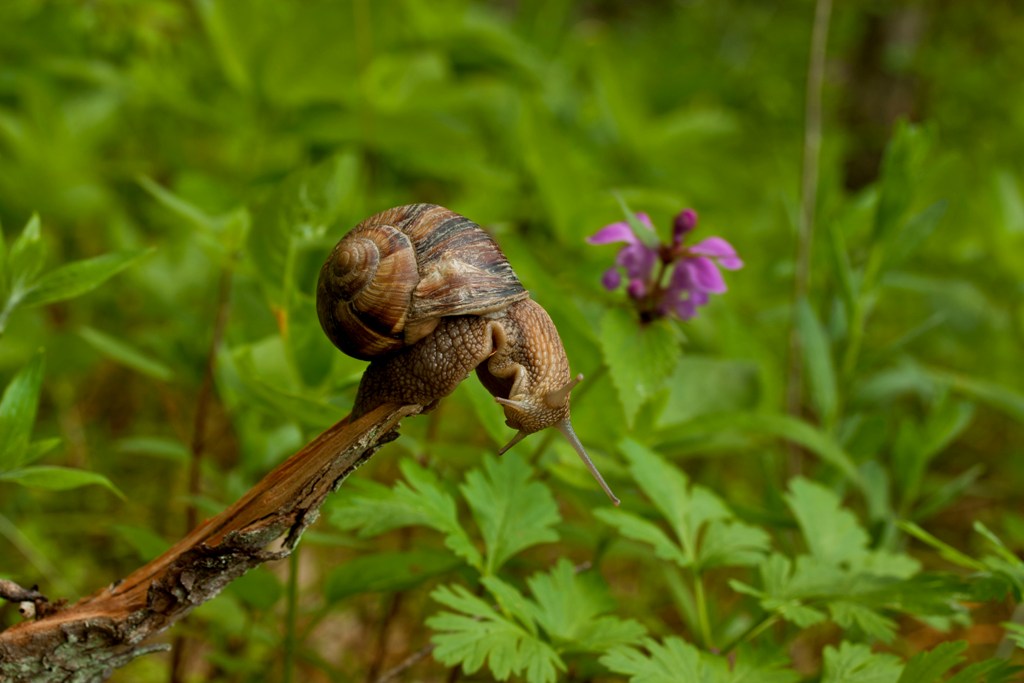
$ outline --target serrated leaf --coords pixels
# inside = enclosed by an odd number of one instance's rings
[[[350,559],[330,572],[325,583],[324,596],[330,604],[354,595],[371,592],[390,592],[410,589],[433,577],[449,572],[462,564],[459,558],[450,553],[426,550],[398,552],[378,552],[374,554]]]
[[[623,406],[628,426],[633,427],[636,416],[643,404],[661,388],[672,374],[681,356],[678,329],[667,319],[640,326],[632,312],[624,309],[614,308],[607,311],[601,321],[600,343],[604,360],[609,369],[613,383]]]
[[[823,674],[821,683],[896,683],[900,676],[903,668],[897,657],[887,654],[873,653],[868,646],[843,642],[838,649],[831,646],[825,647]]]
[[[524,675],[528,683],[554,683],[557,679],[557,671],[565,671],[565,665],[551,646],[527,632],[524,628],[500,615],[488,604],[460,586],[442,586],[431,593],[432,598],[459,613],[443,611],[429,618],[426,624],[436,631],[431,640],[436,646],[432,656],[448,666],[460,665],[467,674],[473,674],[486,664],[497,680],[507,680],[510,675]]]
[[[0,402],[0,471],[17,469],[26,462],[30,438],[34,426],[44,370],[44,358],[42,353],[37,353],[28,364],[14,376],[5,389]]]
[[[614,604],[594,572],[577,573],[569,559],[561,558],[550,572],[534,574],[526,580],[537,606],[536,620],[549,636],[565,644],[566,649],[575,651],[602,652],[613,646],[634,642],[645,634],[645,630],[639,623],[610,616],[600,616],[613,608]]]
[[[736,521],[724,521],[716,520],[709,524],[703,534],[699,553],[701,567],[706,568],[721,566],[750,566],[759,563],[770,547],[771,539],[764,529]]]
[[[662,644],[651,638],[643,639],[642,646],[650,654],[646,654],[635,647],[616,647],[598,661],[613,672],[628,676],[631,683],[677,683],[681,681],[707,681],[701,661],[699,651],[693,646],[675,637],[668,637]]]
[[[963,660],[963,654],[967,648],[967,643],[963,641],[942,643],[929,651],[918,653],[908,661],[897,683],[932,683],[940,680],[944,674]]]
[[[53,466],[31,466],[15,470],[0,472],[0,481],[9,481],[30,488],[58,491],[72,489],[90,485],[98,485],[104,487],[122,499],[125,497],[108,478],[98,473],[84,470]]]
[[[614,527],[622,536],[651,545],[654,549],[656,556],[662,559],[674,562],[682,567],[691,567],[692,561],[672,540],[663,530],[654,523],[646,520],[632,513],[617,509],[602,508],[594,511],[595,516],[602,521]]]
[[[831,564],[846,562],[857,563],[867,552],[868,536],[851,511],[841,507],[839,498],[830,490],[821,485],[802,478],[796,478],[790,484],[790,492],[786,496],[787,503],[793,512],[812,555]]]
[[[740,651],[734,660],[704,652],[676,637],[668,637],[661,643],[649,638],[644,640],[642,644],[645,653],[635,647],[615,647],[599,661],[614,672],[629,676],[630,683],[679,683],[683,682],[718,683],[791,683],[801,678],[796,672],[785,668],[785,662],[778,660],[765,660],[746,650]]]
[[[78,330],[78,335],[93,348],[114,360],[149,377],[162,381],[169,381],[174,376],[171,368],[130,345],[105,333],[90,327],[83,327]]]
[[[720,499],[707,489],[699,486],[691,486],[685,474],[652,451],[630,439],[625,439],[619,444],[630,463],[630,472],[640,487],[668,523],[678,542],[673,541],[655,524],[633,513],[620,510],[600,510],[595,513],[602,520],[617,527],[621,535],[653,545],[657,556],[674,562],[683,567],[707,568],[713,566],[754,564],[768,548],[769,539],[765,531],[738,522]]]
[[[627,438],[620,442],[620,449],[630,462],[630,472],[640,487],[667,521],[679,540],[684,552],[692,563],[697,560],[698,533],[704,524],[711,521],[729,519],[732,515],[720,500],[708,491],[699,487],[690,488],[688,479],[683,472],[637,442]]]
[[[897,626],[895,622],[876,611],[859,603],[842,599],[828,601],[828,607],[832,620],[843,629],[858,629],[869,637],[888,643],[894,637]]]
[[[76,297],[89,292],[128,267],[148,252],[143,250],[131,252],[114,252],[95,257],[66,264],[48,272],[30,285],[20,303],[21,306],[39,306]]]
[[[481,582],[494,599],[504,614],[512,617],[533,636],[538,636],[537,615],[540,608],[525,596],[515,587],[494,575],[482,577]]]
[[[484,574],[493,574],[513,555],[533,545],[557,541],[559,536],[553,527],[561,520],[556,503],[549,489],[543,484],[530,480],[533,471],[517,453],[511,452],[500,458],[488,456],[483,459],[483,469],[477,468],[469,472],[460,488],[481,531],[487,551]]]
[[[809,302],[802,298],[796,304],[796,326],[800,337],[802,357],[806,371],[810,390],[810,396],[819,417],[824,425],[832,425],[838,408],[838,393],[834,366],[828,337],[817,315]]]
[[[1024,624],[1021,624],[1013,622],[1003,622],[1001,626],[1006,629],[1005,637],[1019,649],[1024,649]]]
[[[1024,668],[1012,665],[1009,660],[993,658],[966,666],[945,683],[1019,683],[1019,677]]]
[[[483,559],[459,522],[454,498],[444,490],[434,474],[406,458],[399,466],[407,482],[399,482],[391,489],[377,486],[365,487],[363,492],[345,500],[343,504],[331,510],[330,521],[341,529],[358,529],[361,537],[371,537],[393,529],[410,526],[427,526],[444,534],[446,546],[478,571],[483,571]]]

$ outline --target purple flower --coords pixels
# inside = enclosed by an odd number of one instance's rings
[[[648,246],[640,236],[636,235],[630,224],[624,221],[608,225],[587,239],[588,243],[597,245],[618,242],[627,242],[626,246],[621,248],[616,258],[616,265],[625,270],[627,276],[630,280],[631,292],[639,291],[633,282],[640,281],[640,288],[651,278],[653,269],[659,258],[658,246]],[[615,268],[605,271],[601,282],[608,290],[615,290],[621,283],[621,276]],[[638,213],[635,217],[654,234],[653,227],[648,214]]]
[[[616,256],[615,266],[603,273],[602,284],[606,289],[615,290],[622,284],[624,272],[628,281],[627,293],[639,310],[643,320],[674,314],[684,321],[693,318],[700,307],[708,303],[711,294],[721,294],[728,290],[720,269],[735,270],[742,268],[743,263],[730,243],[721,237],[709,237],[690,247],[682,245],[688,235],[695,229],[699,217],[693,209],[684,209],[674,218],[671,244],[658,244],[649,216],[641,213],[635,214],[640,223],[652,232],[648,235],[640,235],[626,222],[613,223],[603,228],[587,240],[591,244],[625,243]]]

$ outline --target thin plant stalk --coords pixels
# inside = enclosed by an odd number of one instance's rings
[[[698,572],[694,572],[693,583],[693,589],[698,620],[701,637],[705,649],[709,649],[713,648],[713,641],[709,616],[707,598],[702,574]]]
[[[213,398],[213,378],[216,367],[216,356],[226,329],[233,271],[228,264],[221,271],[219,279],[214,328],[208,349],[202,378],[196,401],[196,405],[190,449],[190,457],[188,479],[188,490],[189,498],[186,509],[186,531],[194,529],[199,523],[198,510],[195,502],[201,491],[201,473],[206,443],[206,436],[210,402]],[[177,635],[173,642],[169,677],[170,683],[180,683],[185,680],[185,655],[187,647],[187,640],[185,635]]]
[[[302,547],[299,543],[289,557],[289,566],[286,599],[286,614],[283,653],[283,670],[282,679],[284,683],[291,683],[294,679],[294,671],[296,658],[297,636],[297,625],[298,579],[300,567],[299,559]]]
[[[796,319],[798,303],[807,297],[811,276],[811,258],[815,226],[816,206],[820,171],[819,166],[822,135],[822,96],[829,25],[832,5],[831,0],[817,0],[812,33],[806,86],[805,123],[801,183],[801,196],[792,297],[793,319],[790,330],[787,393],[787,409],[790,415],[799,416],[803,404],[802,349]],[[790,462],[791,473],[798,473],[800,469],[800,457],[792,452]]]

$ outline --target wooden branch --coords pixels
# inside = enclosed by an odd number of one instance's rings
[[[420,412],[421,406],[400,406],[392,404],[379,407],[351,423],[345,417],[275,469],[228,509],[204,522],[160,556],[123,579],[70,606],[36,621],[20,623],[0,633],[0,681],[80,682],[105,680],[115,669],[148,652],[169,648],[165,645],[144,645],[146,640],[170,627],[195,607],[213,598],[229,583],[260,563],[285,557],[291,552],[305,528],[316,520],[324,500],[382,444],[398,436],[395,430],[401,418]]]

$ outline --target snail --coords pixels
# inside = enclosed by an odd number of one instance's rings
[[[530,434],[552,426],[562,432],[614,505],[619,502],[585,451],[570,421],[570,392],[583,377],[570,375],[568,360],[556,328],[547,312],[530,298],[495,241],[478,225],[449,209],[431,204],[414,204],[389,209],[365,219],[337,243],[321,269],[317,286],[317,311],[322,328],[330,340],[344,353],[370,362],[360,382],[352,415],[358,417],[385,403],[418,404],[430,411],[473,371],[503,409],[507,425],[518,431],[512,440],[498,452],[502,454]]]

